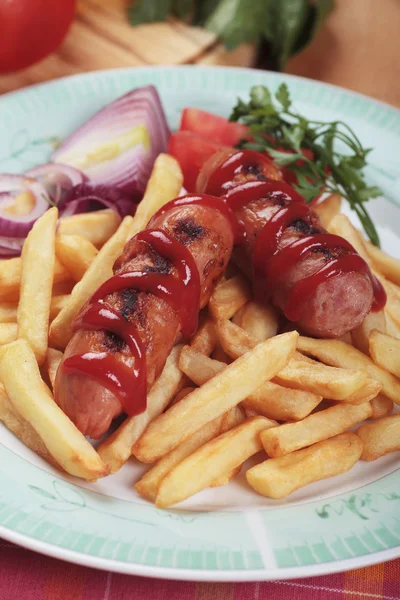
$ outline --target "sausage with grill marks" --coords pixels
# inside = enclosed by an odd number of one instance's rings
[[[90,353],[106,353],[115,357],[116,361],[121,361],[133,370],[135,366],[135,359],[126,343],[119,336],[104,330],[80,330],[75,333],[66,349],[63,361],[58,370],[55,385],[55,400],[82,433],[96,439],[100,438],[108,429],[112,420],[123,412],[123,407],[118,397],[94,378],[79,374],[65,372],[62,365],[68,357]],[[148,225],[148,229],[161,229],[187,248],[194,259],[200,278],[200,308],[206,305],[216,282],[223,273],[230,258],[233,244],[233,233],[231,225],[223,213],[208,206],[174,206],[169,209],[167,204],[167,210],[152,219]],[[180,318],[167,301],[151,293],[138,292],[130,287],[104,297],[104,304],[113,309],[129,323],[134,323],[144,345],[147,370],[147,388],[149,389],[159,375],[172,348],[182,338]],[[152,246],[132,238],[126,245],[123,253],[114,266],[114,274],[136,271],[142,273],[154,273],[176,277],[177,273],[173,264],[155,251]]]

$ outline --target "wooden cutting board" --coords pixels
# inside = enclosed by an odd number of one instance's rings
[[[21,72],[0,77],[0,94],[29,85],[76,73],[110,68],[162,64],[214,64],[251,66],[255,58],[255,49],[251,44],[241,46],[232,53],[227,53],[213,34],[199,28],[190,27],[183,23],[172,19],[168,22],[145,25],[133,28],[128,21],[126,13],[127,0],[78,0],[76,17],[65,40],[56,53],[51,55],[39,63]]]

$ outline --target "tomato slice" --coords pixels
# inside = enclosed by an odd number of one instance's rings
[[[175,157],[180,164],[184,177],[184,186],[188,192],[194,192],[198,175],[201,168],[208,158],[218,150],[223,149],[233,149],[228,147],[223,146],[219,143],[205,138],[200,135],[187,131],[179,131],[170,135],[168,147],[168,153]]]
[[[234,146],[247,135],[248,127],[239,123],[229,121],[225,118],[196,108],[186,108],[182,111],[180,127],[180,131],[188,131],[195,133],[218,143],[228,146]]]

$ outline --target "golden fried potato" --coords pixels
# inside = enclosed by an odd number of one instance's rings
[[[400,414],[395,414],[361,426],[356,432],[357,436],[361,439],[363,446],[363,450],[361,455],[361,459],[367,461],[372,461],[377,459],[382,456],[392,452],[400,450]]]
[[[278,458],[270,459],[249,469],[246,474],[247,481],[252,488],[261,495],[276,499],[284,498],[296,490],[310,483],[341,474],[351,469],[360,457],[362,452],[362,442],[354,433],[343,433],[309,447]]]

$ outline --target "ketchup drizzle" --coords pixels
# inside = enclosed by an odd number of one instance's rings
[[[74,320],[72,328],[74,332],[81,329],[90,330],[104,330],[120,337],[127,345],[134,359],[134,367],[130,368],[115,354],[107,352],[92,352],[71,356],[64,360],[63,366],[65,373],[85,375],[93,378],[119,398],[125,412],[131,416],[141,413],[146,409],[147,377],[145,347],[137,328],[114,309],[105,302],[105,298],[112,293],[129,288],[139,292],[151,293],[165,300],[179,316],[182,334],[186,338],[190,338],[197,329],[201,290],[199,273],[194,259],[189,250],[166,232],[160,229],[146,229],[132,238],[147,245],[168,260],[176,270],[176,274],[163,274],[141,271],[129,271],[115,275],[103,284],[93,295]],[[156,217],[178,206],[201,205],[214,208],[224,214],[235,232],[235,219],[231,210],[222,200],[204,195],[182,197],[168,203],[157,212]]]
[[[294,241],[280,250],[279,245],[285,230],[299,220],[312,223],[313,213],[300,194],[284,181],[249,181],[245,183],[237,183],[237,175],[242,173],[251,164],[258,160],[262,169],[265,156],[251,151],[243,150],[229,156],[217,167],[208,180],[205,191],[223,195],[227,204],[235,212],[251,202],[263,198],[271,198],[281,207],[264,226],[255,243],[252,259],[255,285],[255,292],[270,296],[274,288],[294,266],[313,252],[341,249],[345,249],[345,253],[341,254],[336,258],[332,258],[313,274],[295,283],[290,290],[284,311],[287,318],[292,321],[300,320],[306,308],[307,301],[311,298],[320,284],[335,276],[350,272],[364,273],[369,276],[374,291],[374,300],[371,310],[376,311],[382,309],[386,301],[386,294],[378,279],[373,275],[364,259],[358,255],[352,245],[342,238],[331,234],[313,234]],[[239,222],[239,226],[243,232],[243,223]]]

